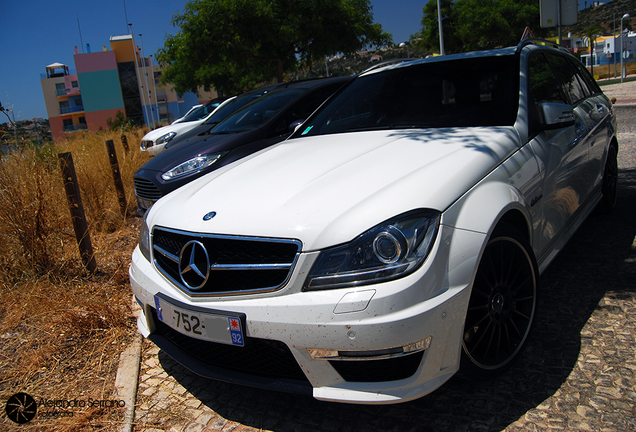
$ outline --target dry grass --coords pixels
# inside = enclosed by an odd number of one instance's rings
[[[615,72],[614,65],[613,63],[609,65],[600,65],[594,66],[593,73],[596,79],[606,79],[615,77]],[[633,76],[636,72],[636,62],[626,63],[625,62],[624,67],[626,71],[626,75],[631,75]],[[616,76],[620,78],[620,71],[621,67],[619,61],[616,66]],[[591,71],[591,67],[587,67],[588,71]]]
[[[131,309],[131,297],[127,271],[131,253],[137,241],[139,221],[134,215],[136,210],[132,175],[148,158],[137,149],[143,131],[127,132],[130,154],[125,156],[119,133],[77,134],[63,144],[38,148],[24,148],[0,161],[0,307],[0,397],[2,408],[11,395],[22,391],[31,395],[37,400],[111,400],[115,398],[114,382],[119,356],[136,331]],[[123,408],[75,408],[67,410],[73,417],[43,418],[41,414],[55,409],[39,407],[39,417],[24,425],[13,424],[2,412],[0,416],[0,430],[56,431],[77,430],[114,430],[123,417]],[[95,274],[90,274],[82,267],[64,191],[57,154],[70,151],[73,157],[98,269]],[[107,139],[114,140],[128,203],[127,216],[121,215],[105,145]]]

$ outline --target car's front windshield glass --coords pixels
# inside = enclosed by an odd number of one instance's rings
[[[199,106],[199,107],[192,109],[187,115],[183,117],[182,122],[188,122],[198,120],[202,118],[205,114],[204,113],[204,106]]]
[[[206,125],[214,125],[218,123],[227,117],[234,112],[251,102],[257,99],[267,92],[264,90],[263,92],[244,94],[233,98],[227,102],[222,106],[208,119],[205,122]]]
[[[282,108],[293,100],[305,90],[299,89],[286,89],[266,94],[246,105],[241,109],[234,112],[210,131],[210,133],[232,133],[241,132],[254,129],[259,127],[266,123],[270,118],[279,112]]]
[[[356,131],[416,128],[427,128],[512,125],[516,118],[518,99],[518,73],[514,55],[477,57],[447,61],[436,61],[392,69],[361,76],[334,98],[318,113],[306,123],[296,136],[328,134]]]

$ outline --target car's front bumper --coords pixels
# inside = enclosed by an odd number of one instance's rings
[[[471,283],[484,235],[442,226],[434,248],[422,267],[409,276],[386,283],[353,288],[306,292],[299,290],[318,253],[301,254],[288,284],[277,292],[258,295],[218,298],[191,298],[163,277],[136,249],[130,269],[131,288],[144,310],[138,321],[139,331],[182,364],[200,375],[241,384],[286,391],[312,394],[317,399],[352,403],[381,404],[401,402],[420,397],[438,388],[458,370],[464,321]],[[206,344],[175,332],[156,319],[155,298],[158,293],[185,306],[245,314],[245,347],[227,347],[227,367],[207,361]],[[269,349],[271,344],[279,344],[271,349],[299,367],[300,375],[277,376],[274,371],[251,373],[248,366],[241,370],[231,364],[234,357],[239,364],[244,357],[259,359],[260,345]],[[408,352],[402,355],[389,354],[402,348]]]

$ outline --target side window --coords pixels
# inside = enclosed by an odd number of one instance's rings
[[[597,83],[588,71],[583,67],[582,63],[573,59],[569,59],[576,69],[580,78],[582,82],[584,82],[590,94],[594,94],[603,93]]]
[[[540,103],[550,102],[567,104],[568,102],[555,75],[543,53],[534,53],[529,59],[528,87],[529,93],[529,118],[531,135],[534,131],[538,131],[536,127],[544,122],[543,113],[540,107]]]
[[[580,81],[576,70],[572,64],[568,60],[568,58],[562,55],[550,54],[549,59],[560,78],[565,92],[569,98],[572,105],[576,105],[580,101],[590,94],[586,92],[587,88],[585,87],[584,83]]]
[[[543,54],[536,54],[530,57],[529,66],[529,90],[531,99],[536,106],[541,103],[546,102],[568,103],[562,92],[558,81]]]

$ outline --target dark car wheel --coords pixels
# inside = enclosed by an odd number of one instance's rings
[[[617,151],[616,146],[613,145],[609,147],[606,163],[604,169],[602,185],[602,198],[598,209],[603,213],[609,214],[614,210],[617,201],[618,183],[618,170]]]
[[[518,356],[525,345],[535,318],[539,280],[538,269],[531,247],[520,232],[508,224],[502,224],[492,235],[482,256],[471,292],[462,341],[463,346],[461,368],[468,376],[479,378],[492,376],[507,369]]]

